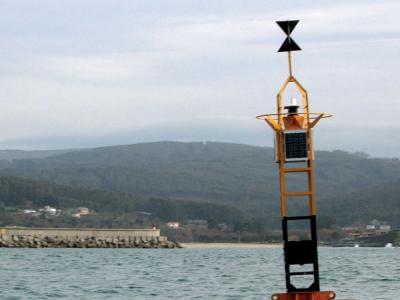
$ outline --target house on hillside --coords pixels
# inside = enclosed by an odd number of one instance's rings
[[[78,207],[77,210],[77,214],[78,212],[81,216],[85,215],[89,215],[90,213],[90,212],[89,208],[83,207]]]
[[[391,232],[391,225],[387,224],[387,222],[381,221],[375,219],[365,226],[366,231],[373,232],[376,234],[381,234],[388,233],[390,230]]]
[[[180,227],[180,223],[178,222],[168,222],[167,225],[169,228],[175,229],[179,229]]]
[[[38,210],[41,212],[45,214],[52,215],[56,215],[58,211],[57,209],[52,207],[48,205],[44,206],[44,208]]]
[[[77,211],[73,214],[74,217],[79,218],[82,216],[85,216],[90,215],[90,211],[89,208],[83,207],[79,207],[75,210]]]
[[[379,228],[379,230],[385,232],[389,232],[391,229],[391,225],[380,225]]]

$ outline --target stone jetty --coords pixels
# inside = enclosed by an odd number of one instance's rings
[[[17,248],[180,248],[179,244],[168,241],[165,236],[160,236],[160,230],[156,229],[104,229],[60,228],[9,228],[0,228],[0,247]]]

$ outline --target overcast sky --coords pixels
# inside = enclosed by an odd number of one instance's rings
[[[332,112],[336,117],[322,121],[315,131],[317,149],[337,149],[366,152],[374,156],[400,156],[400,99],[399,95],[400,43],[400,1],[354,1],[164,0],[121,1],[115,0],[19,1],[9,0],[0,3],[0,129],[0,148],[38,149],[87,147],[164,140],[195,141],[223,141],[262,145],[272,145],[272,132],[266,124],[255,119],[256,115],[275,111],[276,94],[288,74],[286,53],[276,53],[285,37],[275,20],[301,19],[292,36],[304,51],[294,52],[294,75],[309,91],[311,110]]]

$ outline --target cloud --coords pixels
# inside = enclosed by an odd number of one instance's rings
[[[286,55],[276,53],[285,36],[274,22],[279,19],[300,17],[301,21],[293,34],[294,38],[304,50],[294,54],[295,74],[309,91],[312,110],[333,112],[336,117],[329,122],[331,132],[341,131],[342,138],[339,149],[355,149],[362,145],[367,149],[356,149],[368,152],[372,146],[360,141],[357,137],[374,138],[378,135],[386,141],[392,134],[391,128],[400,128],[400,121],[397,117],[398,95],[395,79],[399,76],[400,64],[397,58],[400,47],[400,28],[397,14],[400,4],[395,1],[329,1],[323,2],[305,1],[295,7],[289,1],[179,1],[120,1],[57,1],[57,4],[46,1],[13,3],[8,1],[1,13],[0,25],[9,29],[0,33],[3,43],[0,53],[0,96],[3,104],[0,113],[0,126],[7,129],[2,133],[3,147],[13,144],[34,146],[35,139],[40,146],[58,147],[62,144],[71,147],[90,144],[97,145],[130,140],[179,139],[183,140],[198,139],[257,143],[269,134],[268,129],[253,120],[256,115],[274,111],[276,93],[287,75]],[[386,153],[384,148],[374,148],[374,154]],[[336,147],[327,139],[320,140],[328,147]],[[366,123],[369,129],[362,131]]]

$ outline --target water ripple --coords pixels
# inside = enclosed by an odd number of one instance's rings
[[[282,250],[278,248],[262,249],[179,249],[173,250],[145,249],[0,249],[1,258],[0,263],[0,299],[97,299],[146,299],[163,300],[174,299],[228,300],[242,299],[257,300],[268,299],[272,293],[284,291],[284,282]],[[386,300],[397,298],[400,281],[400,249],[372,248],[321,248],[320,253],[321,288],[336,290],[339,299]]]

